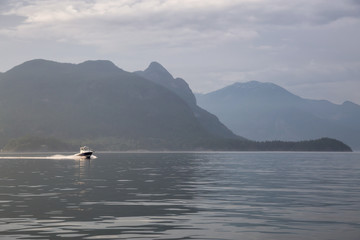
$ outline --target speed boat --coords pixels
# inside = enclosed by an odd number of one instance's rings
[[[80,152],[76,154],[75,155],[75,156],[80,157],[81,157],[85,158],[90,159],[90,158],[94,151],[89,148],[90,147],[84,146],[82,147],[80,147]]]

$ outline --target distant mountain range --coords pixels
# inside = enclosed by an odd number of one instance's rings
[[[154,62],[146,70],[133,73],[122,70],[109,61],[88,61],[78,64],[59,63],[45,60],[31,60],[13,68],[5,73],[0,74],[0,145],[5,150],[59,150],[59,146],[65,150],[87,143],[97,150],[133,150],[137,149],[158,150],[319,150],[350,151],[349,147],[338,141],[325,138],[319,140],[303,142],[286,142],[258,143],[233,134],[216,116],[197,106],[194,95],[186,82],[179,78],[173,78],[169,72],[159,64]]]
[[[218,116],[220,120],[236,134],[240,134],[247,138],[258,141],[269,140],[297,141],[325,137],[335,138],[340,140],[349,145],[354,149],[360,150],[360,106],[351,102],[345,102],[339,105],[323,100],[311,100],[302,98],[293,94],[281,87],[272,83],[264,83],[252,81],[244,83],[236,83],[219,90],[210,93],[197,96],[199,106]]]

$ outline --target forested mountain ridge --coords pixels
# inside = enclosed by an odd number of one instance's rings
[[[198,107],[194,101],[193,94],[184,80],[181,84],[180,89],[185,90],[185,95],[174,93],[173,89],[162,84],[156,83],[156,79],[125,71],[119,68],[110,61],[88,61],[78,64],[60,63],[39,59],[26,62],[0,75],[0,144],[4,150],[15,151],[32,150],[59,150],[55,145],[61,146],[66,149],[85,144],[89,144],[98,150],[258,150],[310,150],[327,151],[331,149],[335,151],[347,151],[351,150],[344,144],[335,140],[330,142],[325,139],[290,144],[283,142],[270,143],[249,141],[235,135],[229,130],[213,115]]]
[[[196,98],[189,86],[185,80],[181,78],[175,78],[160,64],[156,62],[152,62],[146,70],[142,71],[138,71],[135,73],[147,79],[168,89],[176,94],[184,100],[192,110],[195,116],[204,129],[214,135],[219,137],[241,139],[245,139],[241,137],[236,135],[232,132],[222,123],[219,120],[215,115],[210,113],[197,105]]]
[[[295,95],[283,88],[272,83],[264,83],[254,81],[245,83],[237,83],[216,91],[207,94],[197,95],[199,105],[209,111],[217,115],[222,122],[236,134],[241,133],[244,137],[258,141],[267,140],[297,141],[324,137],[335,138],[341,140],[355,149],[360,149],[360,106],[350,102],[346,102],[340,105],[334,104],[325,100],[315,100],[305,99]]]
[[[2,75],[0,81],[0,137],[4,142],[10,139],[29,135],[53,137],[64,139],[98,141],[105,138],[117,139],[119,144],[129,145],[135,148],[139,147],[164,145],[164,148],[171,146],[180,148],[184,144],[190,143],[190,139],[196,140],[211,137],[208,133],[204,131],[185,102],[168,90],[132,73],[121,70],[109,61],[89,61],[79,64],[65,64],[42,60],[33,60],[24,63],[10,70]]]

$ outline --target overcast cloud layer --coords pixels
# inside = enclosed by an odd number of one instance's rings
[[[163,65],[176,77],[183,77],[195,92],[209,92],[238,81],[243,82],[253,80],[276,83],[303,97],[315,99],[326,99],[339,104],[348,99],[360,105],[360,0],[328,1],[324,0],[151,0],[3,0],[0,3],[0,71],[4,72],[14,66],[31,59],[41,58],[63,62],[77,63],[90,59],[108,59],[127,71],[144,70],[151,61],[157,61]]]

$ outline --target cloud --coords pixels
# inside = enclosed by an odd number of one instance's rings
[[[207,1],[197,0],[148,0],[144,1],[132,0],[109,1],[111,0],[75,1],[66,0],[62,1],[51,0],[45,1],[33,0],[35,1],[20,1],[12,5],[10,10],[6,14],[10,16],[17,16],[26,20],[15,29],[2,31],[2,34],[10,34],[14,37],[45,37],[52,38],[104,46],[119,39],[118,41],[124,39],[127,44],[140,44],[144,43],[135,40],[140,37],[147,42],[156,42],[160,44],[172,41],[176,44],[197,43],[223,41],[250,40],[258,37],[258,31],[268,24],[282,26],[302,24],[310,24],[329,23],[345,17],[359,17],[359,9],[349,2],[323,2],[323,0],[303,1],[294,1],[276,0],[271,2],[263,0],[252,1],[248,0],[231,0],[223,1],[211,0]]]
[[[13,28],[19,25],[26,20],[26,18],[21,16],[13,15],[0,15],[0,29],[5,28]]]
[[[211,1],[187,0],[179,1],[175,0],[163,1],[157,0],[137,1],[133,0],[115,1],[50,1],[33,1],[29,4],[18,4],[7,12],[7,16],[20,16],[26,19],[22,24],[13,29],[3,29],[0,34],[21,38],[51,38],[58,41],[74,41],[84,44],[90,44],[105,48],[120,42],[126,45],[135,45],[164,44],[170,47],[189,44],[198,45],[210,44],[219,41],[228,41],[240,39],[254,39],[258,34],[252,29],[232,24],[237,20],[226,15],[240,1]]]
[[[302,83],[315,82],[325,84],[346,79],[354,83],[360,80],[360,73],[354,69],[360,61],[360,50],[357,45],[360,40],[360,0],[329,1],[325,0],[225,0],[116,0],[30,0],[8,1],[0,2],[0,50],[9,55],[1,61],[8,63],[17,57],[23,59],[25,55],[33,58],[53,56],[56,60],[61,59],[104,58],[113,60],[121,67],[136,70],[154,60],[160,61],[176,76],[185,78],[196,91],[214,90],[236,81],[256,80],[276,82],[285,86],[298,86]],[[45,46],[52,51],[45,51]]]

